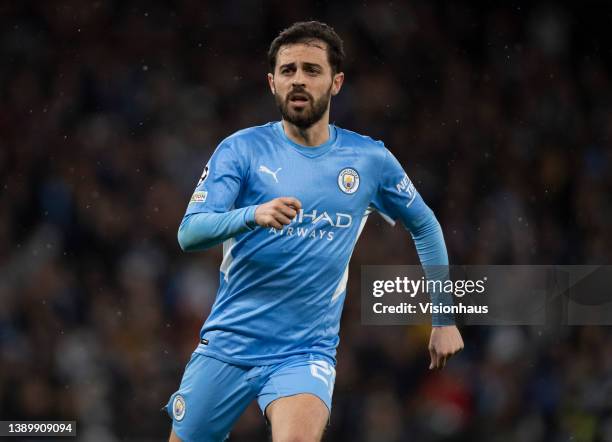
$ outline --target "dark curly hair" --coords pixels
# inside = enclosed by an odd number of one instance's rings
[[[277,54],[280,47],[284,45],[309,42],[313,40],[321,40],[327,44],[327,50],[328,60],[334,74],[341,71],[345,55],[342,41],[333,28],[324,23],[316,21],[310,21],[306,22],[297,22],[281,32],[271,43],[268,53],[268,60],[272,73],[275,70]]]

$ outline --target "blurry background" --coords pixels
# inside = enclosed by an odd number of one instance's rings
[[[295,21],[313,18],[331,23],[345,41],[347,56],[345,89],[332,103],[332,122],[384,141],[404,166],[443,226],[452,264],[609,264],[612,256],[612,158],[611,9],[603,3],[508,3],[505,7],[461,2],[404,2],[172,1],[1,1],[0,6],[0,419],[77,419],[80,441],[153,441],[167,438],[171,420],[160,410],[176,387],[215,296],[221,247],[200,254],[181,254],[176,239],[177,229],[196,181],[217,143],[235,130],[279,119],[265,80],[267,48],[278,32]],[[372,218],[355,250],[342,328],[329,441],[612,441],[612,335],[610,327],[567,327],[550,330],[533,327],[465,327],[466,350],[441,373],[428,372],[428,328],[366,327],[359,325],[359,265],[418,263],[408,232]],[[266,441],[266,428],[257,407],[250,407],[233,432],[233,441]]]

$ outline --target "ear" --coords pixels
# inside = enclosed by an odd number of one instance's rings
[[[342,72],[338,72],[340,73],[335,74],[332,81],[332,87],[331,92],[333,96],[337,95],[339,93],[343,83],[344,79],[344,73]]]
[[[274,81],[274,77],[272,73],[268,73],[267,76],[268,81],[270,89],[273,95],[275,94],[275,88]]]

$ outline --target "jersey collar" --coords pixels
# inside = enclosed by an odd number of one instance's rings
[[[338,137],[338,132],[336,127],[331,124],[328,125],[329,129],[329,139],[324,143],[317,146],[304,146],[294,142],[288,138],[283,129],[282,121],[279,121],[273,124],[275,131],[282,141],[290,146],[302,154],[309,157],[316,157],[324,154],[332,148],[336,142]]]

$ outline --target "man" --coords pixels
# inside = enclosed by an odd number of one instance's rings
[[[341,38],[327,25],[315,21],[292,24],[273,41],[268,54],[271,70],[267,78],[283,120],[239,131],[221,142],[203,171],[178,232],[179,243],[184,251],[198,251],[223,242],[223,258],[220,268],[220,285],[213,308],[200,333],[201,341],[187,365],[179,390],[172,395],[166,407],[174,422],[170,441],[222,441],[249,403],[255,398],[271,426],[273,441],[320,441],[329,418],[335,374],[335,357],[350,256],[369,213],[377,209],[387,220],[401,219],[414,238],[422,265],[448,264],[441,228],[393,155],[379,142],[329,124],[330,97],[339,93],[345,77],[340,68],[344,57]],[[452,317],[434,316],[430,343],[431,369],[444,367],[446,359],[464,346]]]

